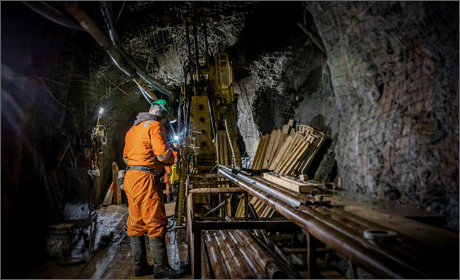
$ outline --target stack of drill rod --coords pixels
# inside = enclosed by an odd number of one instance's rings
[[[458,259],[453,261],[438,254],[434,255],[429,253],[432,248],[398,232],[399,239],[393,244],[389,244],[371,241],[363,237],[363,229],[374,228],[385,230],[389,230],[378,224],[368,221],[363,222],[363,219],[351,219],[359,217],[349,213],[344,213],[331,208],[331,212],[326,207],[316,207],[302,194],[276,188],[274,183],[265,180],[256,176],[248,176],[240,172],[224,166],[219,166],[219,172],[229,179],[236,185],[256,197],[332,249],[352,262],[367,269],[378,277],[387,278],[458,278]]]
[[[215,231],[206,231],[204,237],[205,250],[201,250],[203,255],[206,250],[208,258],[202,257],[202,274],[203,278],[230,279],[273,279],[288,278],[285,272],[269,253],[266,252],[254,239],[251,234],[244,230],[217,230]]]

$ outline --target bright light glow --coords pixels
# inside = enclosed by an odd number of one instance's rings
[[[104,108],[101,107],[99,111],[100,116],[103,112],[104,110]]]
[[[173,137],[175,141],[178,141],[179,140],[179,136],[176,135]]]

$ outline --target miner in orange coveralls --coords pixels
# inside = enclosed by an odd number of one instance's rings
[[[162,277],[180,277],[185,270],[173,270],[168,263],[165,238],[167,221],[164,202],[165,201],[159,176],[165,164],[170,164],[174,162],[173,150],[168,146],[164,126],[167,120],[167,104],[163,99],[153,103],[148,113],[144,112],[139,114],[133,125],[126,135],[123,157],[127,167],[124,179],[124,189],[128,199],[129,215],[127,222],[127,235],[129,236],[135,265],[135,276],[143,276],[152,274],[152,270],[147,261],[144,234],[149,237],[150,248],[153,258],[153,274],[155,278]]]

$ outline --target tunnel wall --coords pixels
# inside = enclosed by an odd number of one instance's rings
[[[331,79],[340,118],[340,132],[335,152],[339,170],[345,188],[357,192],[406,203],[412,203],[422,208],[440,213],[448,216],[448,227],[458,228],[458,75],[458,2],[306,2],[327,51],[327,63],[331,72]]]

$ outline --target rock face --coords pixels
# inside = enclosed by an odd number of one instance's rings
[[[327,62],[331,75],[331,81],[340,118],[339,136],[335,149],[337,163],[344,187],[353,191],[416,205],[448,216],[448,227],[458,228],[458,163],[458,103],[458,52],[458,2],[307,2],[306,8],[311,14],[327,52]]]

